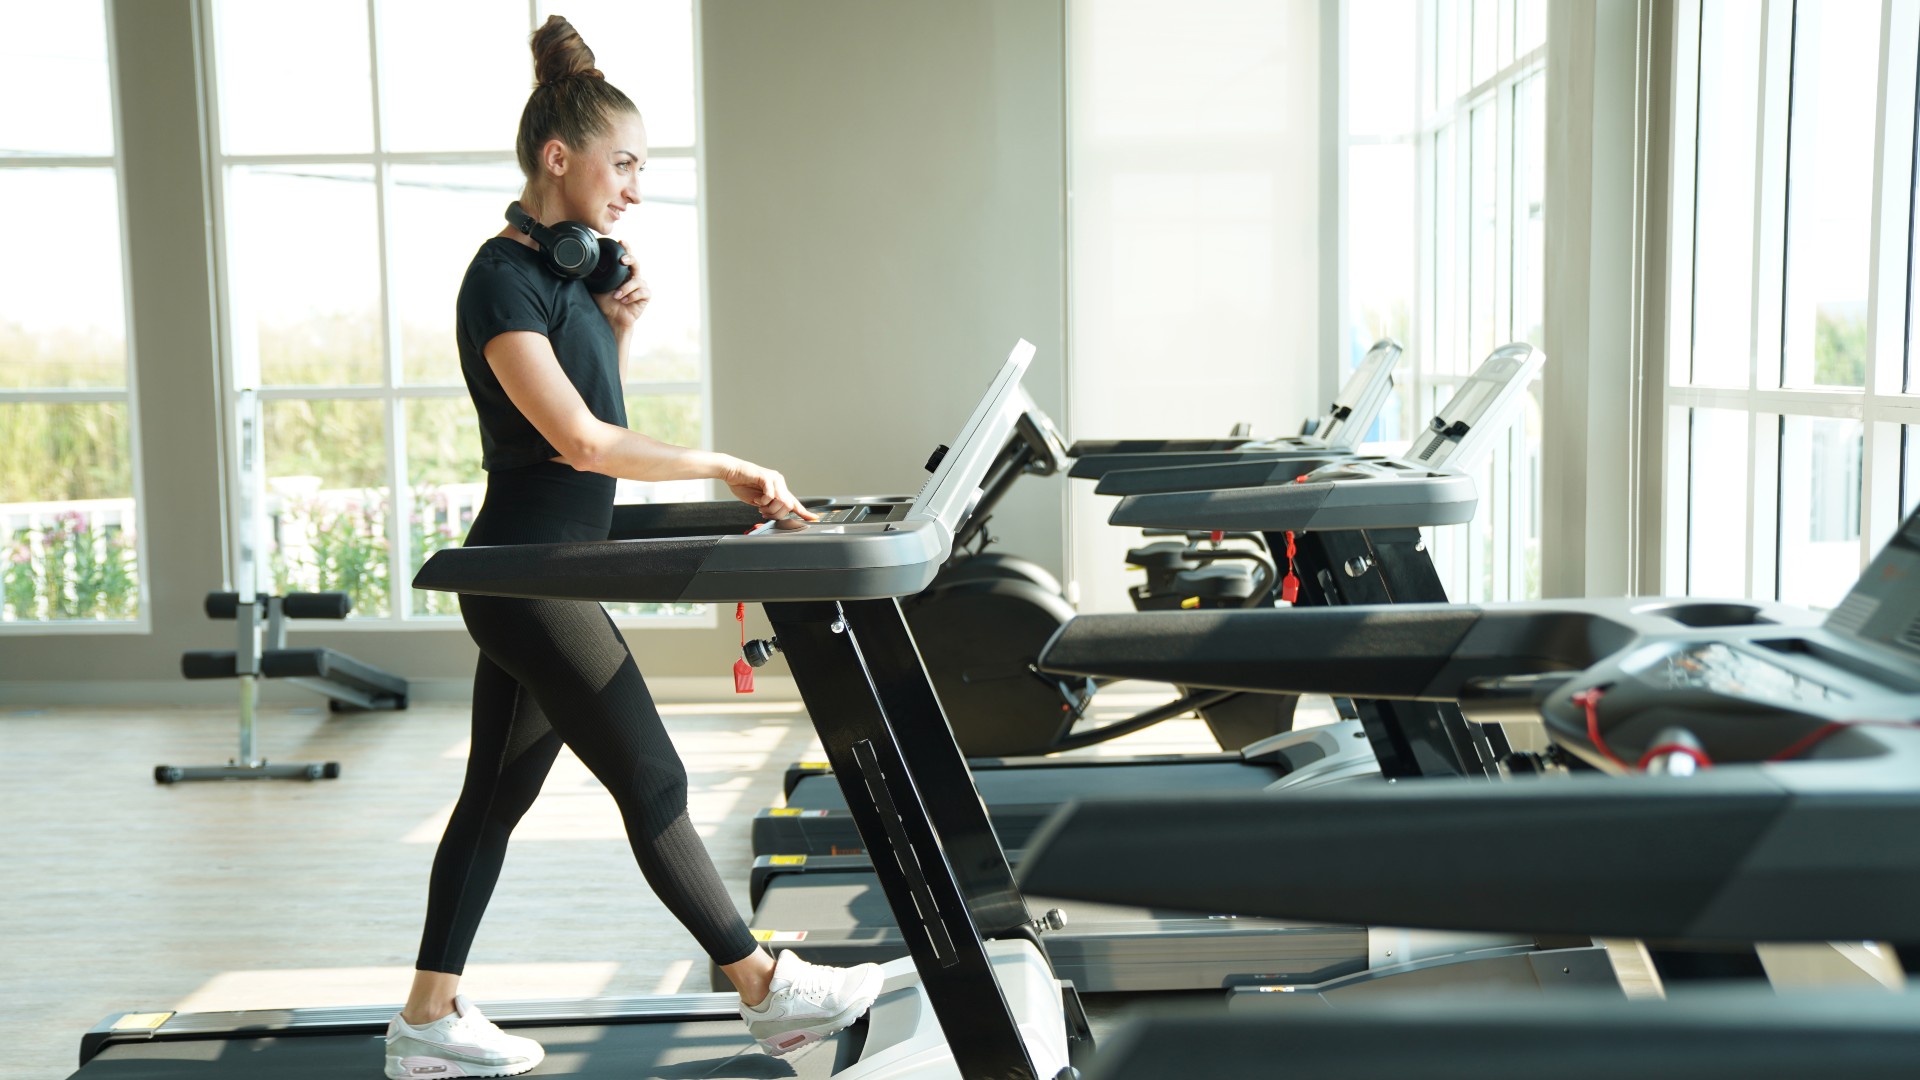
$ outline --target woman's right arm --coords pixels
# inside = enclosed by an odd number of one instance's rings
[[[602,421],[595,417],[561,367],[546,336],[532,331],[509,331],[493,337],[484,347],[483,355],[511,401],[558,453],[556,460],[578,470],[642,481],[717,479],[727,484],[734,496],[758,508],[770,519],[795,515],[811,521],[815,516],[800,506],[779,473],[725,454],[678,446]]]

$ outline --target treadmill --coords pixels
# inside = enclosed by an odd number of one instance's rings
[[[1076,459],[1068,475],[1083,479],[1099,479],[1114,471],[1164,466],[1205,464],[1243,461],[1344,457],[1354,452],[1389,397],[1393,388],[1392,373],[1402,354],[1401,346],[1389,338],[1376,342],[1355,367],[1324,415],[1308,423],[1309,434],[1269,439],[1248,438],[1079,440],[1068,447],[1068,454]]]
[[[1302,605],[1446,601],[1419,529],[1469,521],[1478,502],[1472,481],[1462,473],[1488,451],[1505,412],[1544,364],[1544,354],[1523,343],[1496,349],[1466,381],[1401,458],[1366,457],[1282,466],[1284,479],[1240,487],[1246,469],[1272,470],[1273,464],[1207,464],[1157,470],[1178,475],[1172,491],[1123,498],[1109,519],[1120,526],[1260,531],[1276,553],[1286,553],[1291,533]],[[974,760],[975,780],[1005,846],[1016,850],[1060,803],[1081,795],[1219,790],[1257,791],[1382,773],[1390,778],[1487,772],[1504,749],[1468,728],[1448,707],[1355,701],[1360,720],[1275,735],[1234,752],[1068,759],[1037,757]],[[837,786],[825,770],[798,762],[786,775],[786,806],[756,812],[752,837],[758,877],[862,865],[836,858],[862,850]],[[1189,684],[1153,671],[1147,654],[1139,667],[1121,677]],[[1212,613],[1192,610],[1171,617],[1203,617]],[[1114,473],[1106,483],[1134,474]]]
[[[932,476],[911,504],[821,506],[821,523],[747,536],[729,530],[610,541],[451,549],[434,554],[414,580],[418,588],[520,597],[653,602],[757,602],[765,604],[827,752],[853,790],[863,842],[886,855],[879,875],[911,955],[886,964],[883,990],[868,1018],[797,1057],[730,1064],[733,1058],[757,1053],[730,994],[488,1005],[489,1016],[548,1045],[540,1076],[775,1075],[858,1078],[1001,1077],[1042,1080],[1078,1076],[1070,1062],[1092,1046],[1073,988],[1055,979],[1042,937],[985,816],[900,613],[897,599],[922,589],[949,555],[953,533],[1019,418],[1018,383],[1035,350],[1022,341]],[[204,1077],[218,1075],[338,1076],[372,1069],[390,1007],[201,1014],[127,1013],[111,1016],[82,1039],[80,1077]]]
[[[1451,929],[1503,926],[1709,944],[1823,941],[1885,943],[1910,977],[1920,963],[1920,669],[1920,514],[1913,514],[1880,552],[1849,594],[1823,621],[1784,604],[1650,598],[1296,612],[1224,613],[1207,627],[1148,616],[1088,616],[1060,634],[1045,663],[1069,671],[1106,671],[1105,648],[1123,618],[1141,635],[1177,634],[1216,648],[1186,674],[1204,685],[1463,700],[1488,717],[1516,710],[1538,716],[1567,775],[1492,786],[1436,782],[1405,788],[1356,788],[1271,800],[1226,796],[1075,803],[1041,831],[1020,870],[1027,888],[1109,901],[1233,907],[1310,918],[1334,911]],[[1293,1066],[1330,1063],[1357,1074],[1432,1077],[1527,1074],[1767,1077],[1915,1075],[1920,1068],[1920,993],[1772,993],[1692,988],[1668,1001],[1377,1001],[1362,981],[1249,994],[1229,1016],[1155,1017],[1111,1044],[1098,1075],[1112,1079],[1164,1075],[1169,1062],[1237,1076],[1286,1044]],[[1114,874],[1109,859],[1156,839],[1175,839],[1153,877]],[[1274,629],[1294,622],[1283,649]]]
[[[1477,979],[1471,951],[1503,950],[1502,956],[1530,958],[1540,949],[1535,938],[1511,935],[1462,938],[1355,924],[1345,915],[1337,927],[1251,918],[1237,908],[1130,907],[1086,902],[1079,896],[1056,903],[1066,922],[1048,936],[1056,969],[1083,991],[1212,990],[1236,986],[1283,985],[1403,969],[1412,958],[1448,966],[1448,979]],[[1507,747],[1498,730],[1474,733],[1450,704],[1361,702],[1362,719],[1290,733],[1238,754],[1081,764],[979,770],[975,780],[1007,845],[1018,847],[1071,790],[1096,793],[1234,790],[1257,794],[1379,779],[1390,761],[1389,779],[1443,774],[1492,778]],[[1208,493],[1132,497],[1115,510],[1115,523],[1221,520],[1232,528],[1362,529],[1371,525],[1453,524],[1470,519],[1475,502],[1472,480],[1440,464],[1475,431],[1539,368],[1539,353],[1522,345],[1492,357],[1459,396],[1479,410],[1468,419],[1444,411],[1428,441],[1416,445],[1406,459],[1364,458],[1323,467],[1298,484]],[[788,850],[757,857],[751,882],[754,931],[774,943],[803,942],[808,956],[839,964],[884,959],[902,948],[865,858]],[[1174,681],[1152,667],[1160,645],[1109,641],[1116,654],[1101,675]],[[1612,972],[1602,953],[1584,940],[1553,957],[1581,980],[1610,985]],[[755,821],[813,827],[836,822],[818,807],[764,813]],[[1164,617],[1210,623],[1212,612],[1177,612]],[[1314,603],[1341,603],[1350,598],[1335,592],[1310,597]],[[1158,854],[1146,845],[1134,849],[1131,864]],[[1012,791],[1026,802],[995,803],[995,795]],[[817,789],[824,776],[802,781]]]

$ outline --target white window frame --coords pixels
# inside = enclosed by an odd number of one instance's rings
[[[1673,154],[1668,263],[1667,374],[1663,399],[1667,459],[1663,482],[1667,524],[1662,549],[1662,589],[1675,594],[1689,592],[1690,422],[1696,407],[1735,411],[1747,414],[1747,597],[1776,599],[1780,584],[1779,431],[1787,416],[1860,420],[1863,435],[1858,556],[1862,569],[1901,521],[1902,425],[1920,425],[1920,395],[1907,393],[1910,250],[1914,180],[1914,111],[1916,66],[1915,41],[1920,28],[1920,0],[1882,0],[1868,296],[1867,375],[1863,389],[1789,389],[1780,387],[1786,232],[1793,0],[1765,0],[1761,33],[1759,132],[1751,348],[1746,388],[1689,386],[1692,367],[1694,260],[1701,0],[1678,0],[1674,7]]]
[[[128,208],[117,55],[112,3],[102,0],[113,149],[112,155],[60,155],[0,156],[0,169],[110,168],[114,179],[119,221],[119,264],[122,281],[123,321],[126,331],[125,381],[122,387],[25,389],[0,389],[0,404],[122,403],[126,409],[134,508],[138,616],[123,620],[85,619],[0,621],[0,635],[29,634],[150,634],[152,630],[150,582],[152,567],[148,545],[148,505],[145,493],[133,308],[127,229]]]
[[[383,431],[387,449],[387,486],[391,508],[387,526],[388,612],[383,616],[358,616],[326,624],[327,631],[446,630],[460,625],[456,616],[411,614],[412,571],[402,500],[410,490],[403,409],[410,400],[466,399],[465,383],[404,383],[400,330],[387,280],[390,219],[387,211],[394,165],[518,165],[514,151],[392,151],[384,149],[383,124],[386,103],[380,92],[380,0],[366,0],[372,110],[372,151],[363,153],[273,154],[226,154],[221,139],[217,16],[211,9],[201,22],[211,174],[211,222],[214,250],[218,338],[221,350],[223,431],[232,433],[239,395],[231,317],[230,252],[227,246],[225,183],[231,166],[358,165],[373,169],[380,283],[379,315],[383,362],[380,385],[257,387],[261,406],[284,400],[375,400],[384,402]],[[700,280],[699,372],[694,380],[670,380],[624,379],[622,394],[697,395],[701,448],[712,448],[711,338],[708,306],[706,180],[697,149],[705,142],[698,0],[690,0],[693,6],[694,145],[649,147],[649,159],[685,159],[694,162],[696,226]],[[711,604],[694,614],[613,615],[619,627],[650,629],[714,628],[719,622]],[[238,500],[228,499],[229,566],[239,564]],[[241,482],[236,450],[224,436],[226,481],[231,490]],[[541,24],[539,0],[528,0],[528,34]]]

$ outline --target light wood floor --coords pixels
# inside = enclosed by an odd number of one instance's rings
[[[340,780],[155,785],[153,765],[223,764],[236,751],[235,723],[230,709],[0,709],[0,817],[5,896],[0,909],[0,1005],[14,1035],[0,1077],[62,1077],[74,1069],[80,1035],[111,1012],[130,1010],[223,1010],[398,1002],[408,986],[433,848],[460,787],[468,726],[465,706],[421,705],[405,713],[334,717],[317,708],[262,710],[258,751],[271,760],[341,762]],[[540,799],[520,826],[468,969],[465,988],[474,999],[626,995],[706,989],[705,960],[692,939],[657,903],[634,865],[610,797],[575,759],[563,753]],[[792,760],[819,756],[813,732],[797,703],[743,699],[661,707],[689,769],[693,818],[737,901],[745,911],[751,814],[778,801],[781,771]],[[1108,745],[1099,752],[1156,752],[1215,748],[1199,721],[1181,719]],[[1132,712],[1165,698],[1113,688],[1096,719]]]

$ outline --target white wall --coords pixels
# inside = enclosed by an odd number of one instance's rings
[[[1058,420],[1064,401],[1064,35],[1061,4],[1031,0],[812,0],[804,4],[709,0],[703,5],[704,125],[715,446],[780,468],[800,492],[912,492],[926,478],[921,468],[934,446],[952,439],[1018,337],[1039,347],[1024,385]],[[1004,545],[1059,572],[1063,562],[1062,483],[1054,478],[1022,480],[996,514],[992,531]]]
[[[1070,5],[1072,307],[1069,434],[1073,438],[1224,435],[1234,422],[1252,421],[1258,434],[1289,434],[1324,405],[1320,341],[1320,18],[1319,0],[1200,0],[1171,7],[1151,0],[1074,0]],[[1114,499],[1092,496],[1090,483],[1076,481],[1072,497],[1072,563],[1082,611],[1126,609],[1124,551],[1140,534],[1104,525]]]

